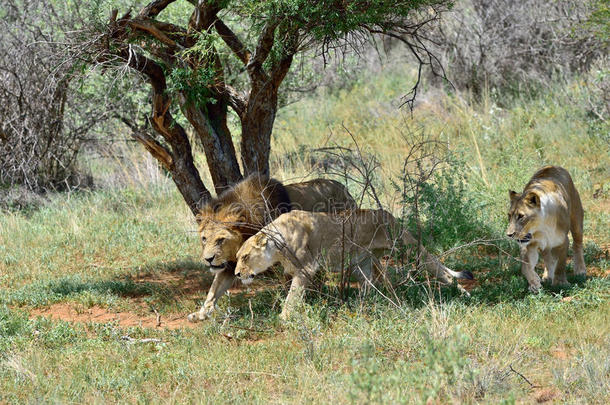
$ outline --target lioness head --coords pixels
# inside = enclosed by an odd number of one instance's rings
[[[223,271],[227,266],[229,262],[235,262],[237,252],[242,244],[243,240],[243,235],[241,231],[235,227],[234,223],[230,221],[220,221],[210,218],[201,220],[200,224],[199,233],[203,251],[203,259],[213,273]]]
[[[511,203],[508,215],[509,224],[506,233],[508,237],[514,239],[520,243],[525,244],[530,242],[538,229],[540,224],[541,209],[540,204],[540,196],[536,193],[531,191],[524,194],[520,194],[514,191],[509,191],[509,195]]]
[[[244,243],[237,253],[237,262],[235,270],[235,275],[239,277],[243,284],[250,284],[253,280],[254,276],[268,269],[274,262],[273,254],[274,242],[266,235],[261,232],[259,232]]]

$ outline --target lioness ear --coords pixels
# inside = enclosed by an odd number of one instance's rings
[[[258,247],[262,247],[266,245],[267,241],[267,237],[264,233],[260,232],[254,235],[254,244]]]
[[[516,192],[512,190],[509,190],[509,197],[512,202],[520,197],[519,193]]]
[[[540,200],[539,196],[535,193],[531,192],[526,196],[525,201],[530,205],[536,207],[540,206]]]

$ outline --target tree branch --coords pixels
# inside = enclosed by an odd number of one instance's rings
[[[216,19],[217,13],[222,9],[215,3],[219,3],[214,1],[214,4],[209,3],[205,0],[199,0],[190,18],[189,23],[189,29],[193,30],[197,32],[206,31],[211,27]]]
[[[262,68],[262,65],[269,55],[274,43],[275,30],[279,23],[268,21],[264,27],[260,37],[254,54],[247,65],[247,69],[250,76],[253,80],[261,80],[265,81],[268,79],[266,74]]]
[[[225,84],[224,85],[222,90],[227,97],[228,103],[238,116],[242,119],[246,110],[247,106],[246,100],[238,93],[236,89],[229,85]]]
[[[170,4],[177,0],[157,0],[151,2],[140,11],[137,18],[143,19],[148,18],[154,18]]]
[[[217,19],[214,24],[214,26],[221,38],[233,52],[242,62],[245,65],[247,65],[250,59],[251,53],[243,44],[232,30],[221,20]]]
[[[133,138],[144,146],[149,153],[159,161],[159,162],[166,170],[171,171],[173,168],[173,160],[170,151],[147,132],[134,124],[124,117],[118,117],[122,122],[131,129]]]
[[[183,47],[171,39],[163,32],[156,27],[153,22],[144,20],[135,19],[131,19],[126,23],[132,28],[141,30],[147,32],[160,41],[166,45],[170,46],[172,48],[178,47],[182,48]]]

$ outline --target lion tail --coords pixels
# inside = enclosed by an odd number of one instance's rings
[[[440,262],[440,260],[435,256],[431,254],[421,245],[421,259],[426,271],[444,283],[449,284],[453,278],[460,279],[467,279],[471,280],[474,278],[472,273],[469,271],[455,271],[450,269]],[[417,244],[417,242],[410,233],[406,232],[403,235],[403,240],[405,244],[410,245]]]

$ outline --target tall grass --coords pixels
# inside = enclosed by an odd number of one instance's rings
[[[448,144],[447,162],[424,188],[421,196],[423,221],[431,248],[442,251],[480,237],[493,238],[503,233],[508,188],[520,189],[539,165],[553,163],[570,169],[586,209],[587,264],[596,276],[559,290],[547,289],[540,295],[529,295],[517,262],[504,252],[513,245],[458,250],[448,259],[454,267],[472,270],[480,283],[467,298],[448,287],[430,294],[424,285],[398,286],[399,310],[376,293],[363,297],[353,292],[345,304],[327,294],[312,294],[292,322],[280,324],[277,317],[286,291],[277,283],[265,290],[236,292],[221,300],[216,318],[193,329],[166,330],[120,326],[119,322],[78,324],[31,316],[32,310],[58,303],[86,311],[94,306],[144,315],[154,307],[164,319],[186,316],[203,298],[211,277],[201,265],[194,220],[184,202],[163,176],[127,160],[107,170],[105,188],[53,196],[46,205],[26,211],[15,210],[0,212],[0,402],[15,403],[33,402],[302,403],[502,403],[549,401],[577,403],[608,403],[610,284],[607,277],[609,228],[607,180],[610,161],[607,145],[580,100],[588,91],[582,82],[559,85],[540,98],[514,101],[512,108],[498,109],[491,95],[474,107],[459,97],[428,90],[413,113],[397,113],[396,107],[408,83],[401,72],[389,70],[376,77],[365,77],[348,90],[321,93],[291,106],[280,113],[273,141],[273,173],[278,179],[295,180],[320,175],[312,167],[321,157],[308,149],[333,145],[354,146],[347,127],[364,151],[377,156],[382,165],[374,181],[389,208],[400,214],[402,201],[393,185],[403,166],[409,134],[425,132]],[[179,284],[160,283],[144,276],[172,276]],[[195,291],[182,289],[180,284],[195,278]],[[122,173],[142,173],[132,185]],[[143,344],[138,338],[157,338]],[[413,220],[408,209],[404,221]]]

